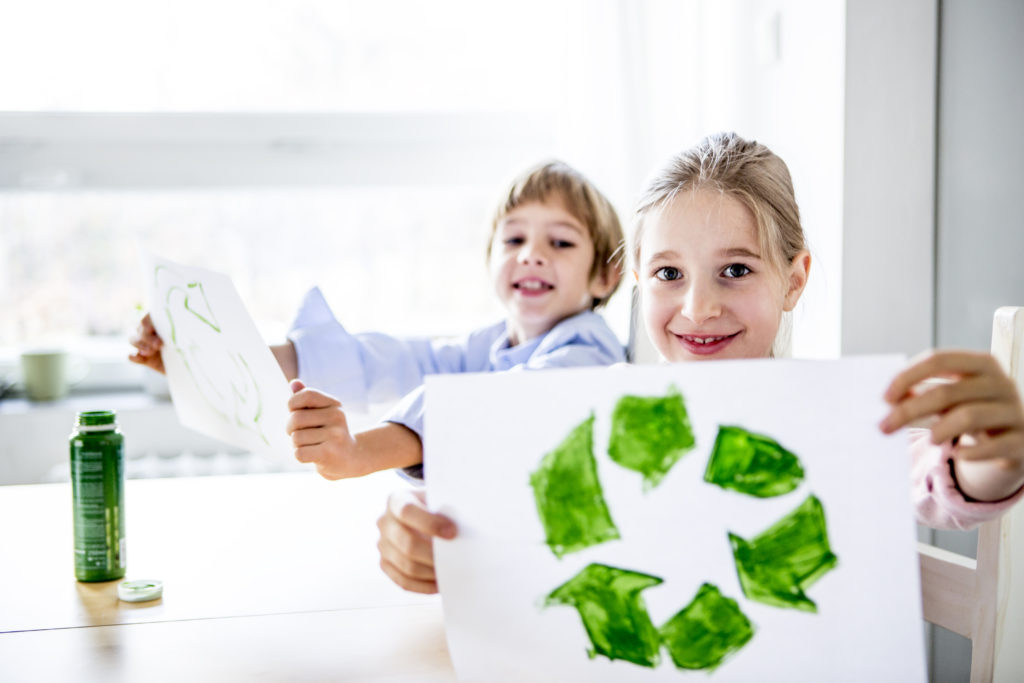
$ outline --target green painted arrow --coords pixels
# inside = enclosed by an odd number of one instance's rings
[[[723,596],[717,587],[704,582],[691,602],[663,625],[659,630],[660,636],[677,668],[713,670],[729,655],[739,650],[753,637],[754,631],[752,624],[733,599]]]
[[[556,448],[543,457],[537,470],[532,473],[530,479],[540,520],[546,532],[546,543],[557,557],[607,541],[620,538],[619,532],[612,519],[603,495],[593,451],[593,415],[588,419],[579,424]]]
[[[653,668],[660,662],[660,635],[653,625],[640,595],[644,589],[662,583],[659,577],[600,564],[592,563],[547,596],[544,606],[567,605],[577,607],[592,646],[588,653],[591,658],[601,655],[613,660],[618,659]]]
[[[751,541],[729,533],[735,563],[743,591],[748,598],[768,605],[817,612],[817,605],[803,592],[838,563],[838,558],[831,552],[823,508],[819,499],[811,495],[799,506]]]
[[[644,489],[649,490],[658,484],[679,459],[694,447],[695,439],[683,398],[677,389],[671,388],[668,394],[662,397],[624,396],[619,399],[614,409],[609,440],[608,453],[611,459],[622,467],[642,473],[644,480]]]
[[[796,489],[803,480],[804,472],[798,457],[767,436],[756,434],[736,426],[720,426],[704,477],[705,481],[727,489],[762,498],[782,495]]]

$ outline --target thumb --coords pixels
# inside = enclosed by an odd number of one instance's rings
[[[304,384],[301,380],[295,379],[290,382],[290,388],[293,394],[298,392],[305,388]]]

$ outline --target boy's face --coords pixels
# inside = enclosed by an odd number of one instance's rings
[[[793,309],[805,283],[809,258],[800,255],[786,273],[779,273],[761,253],[754,216],[741,202],[725,194],[699,189],[679,196],[664,208],[648,217],[641,237],[638,279],[645,325],[653,344],[667,361],[677,361],[769,357],[783,311]]]
[[[544,334],[562,320],[590,308],[593,299],[605,296],[611,288],[607,282],[607,276],[599,276],[591,282],[590,273],[594,257],[594,245],[588,229],[556,201],[526,203],[510,211],[497,225],[491,246],[489,268],[496,292],[507,312],[509,328],[514,345]]]

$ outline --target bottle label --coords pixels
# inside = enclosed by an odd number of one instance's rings
[[[71,463],[74,494],[75,559],[76,570],[91,572],[114,572],[125,567],[125,561],[122,514],[121,463],[117,452],[90,449],[83,441],[75,441]]]

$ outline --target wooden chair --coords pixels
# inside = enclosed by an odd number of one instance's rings
[[[924,619],[968,638],[972,644],[970,683],[1024,681],[1024,504],[1019,504],[1000,519],[986,523],[979,528],[976,560],[923,543],[919,544]],[[1024,345],[1024,307],[1005,307],[997,310],[994,319],[991,352],[1021,388],[1024,383],[1022,353]]]

